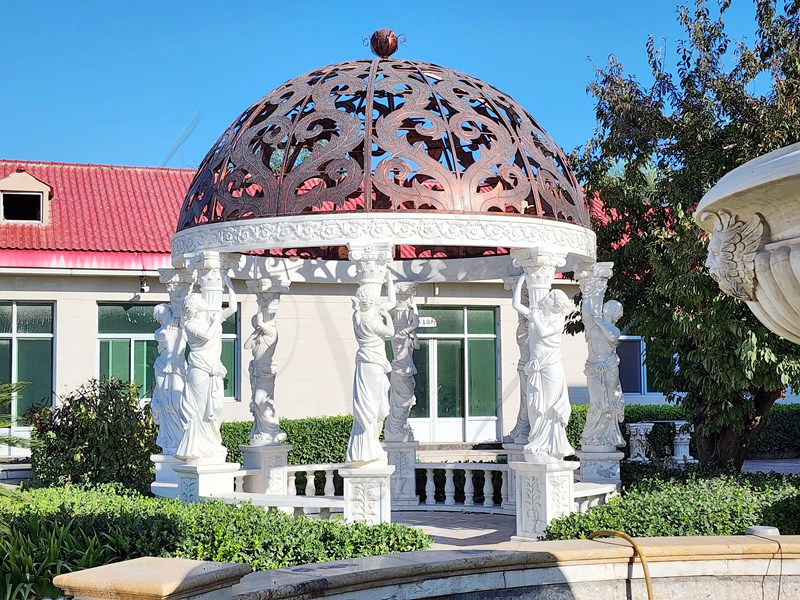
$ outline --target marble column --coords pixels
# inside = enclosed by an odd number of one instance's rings
[[[528,319],[518,312],[518,324],[516,332],[516,340],[520,355],[517,366],[520,389],[519,397],[520,401],[518,413],[515,425],[509,434],[504,437],[504,446],[522,446],[527,443],[530,430],[530,423],[528,417],[526,385],[527,387],[527,376],[525,372],[525,366],[529,361],[530,357],[529,344]],[[504,278],[504,287],[508,290],[513,290],[516,283],[516,278]],[[521,297],[524,304],[530,305],[527,287],[523,287]]]
[[[233,492],[233,474],[239,469],[239,465],[225,462],[227,451],[222,442],[220,431],[224,399],[224,379],[226,372],[221,360],[222,346],[222,322],[237,310],[237,302],[232,283],[227,275],[223,281],[223,258],[219,253],[209,251],[188,256],[186,267],[194,271],[200,292],[189,292],[185,299],[182,321],[189,349],[185,392],[183,397],[182,412],[186,425],[176,456],[184,461],[187,465],[174,467],[180,475],[181,497],[191,498],[193,489],[201,496],[211,492]],[[222,302],[226,286],[228,293],[228,307],[223,309]]]
[[[581,462],[581,481],[596,483],[611,483],[620,486],[620,462],[625,455],[616,448],[626,445],[618,424],[624,421],[624,400],[619,375],[619,358],[615,350],[619,341],[620,331],[615,324],[622,315],[622,306],[613,299],[603,304],[608,282],[613,273],[613,263],[603,262],[585,266],[575,272],[582,294],[582,304],[581,308],[588,348],[588,356],[585,368],[589,398],[587,416],[581,440],[581,450],[577,453]]]
[[[155,333],[159,355],[154,364],[155,384],[151,405],[154,420],[158,428],[157,443],[162,449],[162,453],[150,455],[155,467],[155,480],[151,485],[151,491],[157,496],[176,497],[177,489],[179,478],[172,468],[182,463],[175,455],[183,433],[185,424],[182,418],[181,407],[185,384],[186,368],[185,352],[186,344],[185,334],[181,325],[181,316],[184,302],[193,285],[192,273],[184,269],[160,269],[160,281],[166,285],[171,300],[154,308],[154,319],[161,324]]]
[[[277,370],[274,360],[274,355],[278,342],[277,313],[282,294],[288,293],[290,281],[277,278],[263,278],[247,281],[248,290],[255,294],[258,302],[258,312],[252,318],[253,332],[244,344],[244,348],[252,351],[252,359],[249,365],[249,371],[252,393],[250,408],[254,421],[250,436],[250,446],[279,444],[286,439],[286,434],[280,429],[275,404],[275,382]]]
[[[344,481],[345,517],[346,522],[363,521],[368,523],[389,522],[391,509],[390,478],[396,467],[388,464],[388,457],[379,440],[384,420],[389,414],[389,382],[387,375],[392,369],[386,356],[385,341],[394,337],[394,325],[389,311],[395,306],[395,288],[387,267],[393,256],[393,245],[384,243],[363,243],[353,242],[348,245],[350,262],[354,264],[358,288],[353,298],[353,327],[358,346],[356,355],[353,389],[353,407],[354,423],[347,450],[346,467],[338,471]],[[382,301],[381,294],[384,281],[387,285],[387,301]]]
[[[518,280],[515,288],[513,306],[526,319],[528,326],[528,361],[524,368],[526,376],[525,391],[529,425],[528,440],[524,447],[525,459],[529,461],[560,460],[574,451],[567,441],[566,428],[570,412],[570,408],[560,351],[560,341],[563,330],[564,318],[570,309],[569,300],[563,291],[551,289],[557,268],[565,266],[565,255],[538,248],[512,251],[515,266],[522,268],[524,281]],[[523,301],[523,292],[526,287],[528,292],[527,306]]]
[[[349,259],[355,265],[358,288],[352,300],[354,313],[353,318],[354,334],[359,347],[356,356],[353,389],[353,407],[354,423],[349,442],[346,461],[349,468],[374,463],[387,464],[387,456],[380,443],[379,438],[384,420],[389,414],[389,381],[386,375],[392,370],[386,354],[385,341],[394,337],[394,324],[389,312],[395,305],[394,285],[387,267],[392,258],[392,244],[364,244],[350,243],[349,248]],[[387,283],[388,301],[382,301],[381,295],[384,282]]]
[[[288,455],[293,446],[283,444],[287,436],[280,427],[275,406],[275,382],[277,370],[273,357],[278,343],[277,314],[282,294],[288,293],[290,281],[277,277],[247,280],[248,290],[255,294],[258,302],[258,311],[252,318],[253,332],[244,344],[245,349],[251,350],[253,357],[249,366],[249,371],[252,393],[250,408],[254,420],[249,439],[249,445],[243,445],[239,447],[243,454],[243,470],[259,472],[243,478],[243,491],[249,493],[272,494],[286,494]]]
[[[386,420],[383,447],[388,456],[388,463],[396,468],[391,477],[391,498],[395,505],[419,505],[419,497],[416,493],[415,463],[419,446],[408,423],[409,414],[415,402],[415,378],[416,370],[413,359],[413,352],[420,347],[416,333],[419,323],[419,317],[414,298],[417,288],[417,283],[397,283],[396,288],[396,305],[394,313],[394,334],[392,338],[393,358],[391,362],[389,401],[390,414]]]

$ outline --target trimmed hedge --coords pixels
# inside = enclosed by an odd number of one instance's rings
[[[751,447],[749,454],[749,458],[793,458],[800,457],[800,404],[785,404],[781,405],[774,405],[767,414],[758,437]]]
[[[353,424],[353,418],[350,414],[340,416],[314,417],[302,419],[279,419],[280,427],[288,434],[285,443],[294,446],[288,457],[288,462],[292,465],[341,463],[345,461],[350,432]],[[221,432],[224,444],[228,450],[227,461],[242,463],[242,454],[238,446],[247,444],[252,425],[248,422],[226,422],[221,425]]]
[[[424,549],[430,546],[430,538],[418,530],[395,524],[368,525],[356,524],[348,526],[339,521],[298,518],[247,504],[236,506],[210,501],[194,504],[184,504],[177,500],[145,497],[116,485],[105,485],[90,489],[69,486],[23,491],[13,497],[0,497],[0,588],[18,591],[8,598],[28,598],[31,592],[39,597],[58,594],[49,581],[57,574],[143,556],[168,556],[213,561],[247,563],[256,571],[349,558]]]
[[[544,540],[585,539],[591,532],[602,529],[619,530],[636,537],[653,536],[727,535],[744,534],[746,527],[753,525],[766,525],[778,527],[782,534],[800,534],[800,476],[772,474],[712,473],[692,468],[667,470],[645,465],[630,466],[623,463],[624,490],[622,495],[612,499],[608,504],[595,507],[585,514],[576,513],[552,521],[545,531]]]

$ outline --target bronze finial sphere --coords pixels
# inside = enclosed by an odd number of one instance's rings
[[[382,28],[373,33],[370,40],[370,45],[372,52],[381,58],[387,58],[396,52],[398,45],[398,37],[392,29]]]

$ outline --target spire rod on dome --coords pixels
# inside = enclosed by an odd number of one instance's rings
[[[405,43],[405,35],[398,36],[393,30],[386,28],[382,28],[375,31],[372,35],[369,42],[372,52],[379,57],[385,59],[395,53],[398,48],[398,44]]]

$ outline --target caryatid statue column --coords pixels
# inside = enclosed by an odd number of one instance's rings
[[[274,357],[278,342],[277,314],[282,294],[288,293],[290,282],[277,276],[247,281],[248,290],[255,294],[258,302],[258,310],[252,319],[253,332],[244,343],[244,348],[253,351],[249,371],[252,394],[250,408],[254,420],[249,439],[249,445],[240,445],[243,456],[243,468],[250,471],[257,471],[258,475],[249,475],[243,479],[243,491],[251,493],[274,494],[287,494],[287,480],[286,467],[292,446],[281,444],[288,437],[280,427],[275,407],[275,381],[277,372]]]
[[[620,461],[624,454],[616,449],[626,444],[618,425],[624,421],[624,400],[619,375],[619,358],[616,352],[620,334],[615,322],[622,316],[622,305],[615,300],[604,301],[608,280],[613,276],[613,262],[604,262],[589,265],[574,271],[582,293],[582,314],[588,348],[588,356],[585,371],[589,396],[587,416],[581,440],[581,449],[578,453],[581,464],[581,478],[583,482],[612,483],[618,486],[620,482]]]
[[[530,429],[527,442],[523,450],[525,460],[508,462],[515,474],[516,534],[511,540],[537,540],[551,520],[571,512],[574,492],[574,471],[579,465],[573,461],[562,460],[574,451],[566,438],[566,427],[571,410],[561,357],[560,344],[565,318],[573,305],[563,291],[551,289],[557,269],[565,265],[566,257],[545,247],[513,250],[514,265],[523,269],[523,274],[515,284],[512,306],[527,321],[529,355],[525,370],[526,399]],[[528,302],[523,302],[523,290],[527,286]]]
[[[519,350],[519,358],[517,362],[517,370],[520,388],[519,393],[520,402],[516,422],[510,433],[503,440],[503,447],[506,451],[508,462],[524,461],[523,448],[528,441],[530,430],[530,425],[528,413],[527,375],[525,369],[530,359],[528,320],[523,314],[518,313],[518,323],[515,337]],[[514,510],[516,483],[515,473],[512,469],[509,473],[509,506],[502,506],[508,509]],[[508,290],[514,290],[517,282],[517,277],[506,277],[504,281],[504,288]],[[525,305],[529,305],[528,287],[524,286],[521,291],[521,300]]]
[[[389,382],[387,375],[392,369],[386,355],[385,341],[394,336],[394,325],[389,311],[396,305],[394,283],[388,267],[393,257],[393,245],[389,243],[352,242],[348,245],[350,262],[354,265],[358,288],[352,299],[354,332],[358,347],[356,354],[353,387],[353,410],[354,422],[347,450],[346,467],[338,471],[344,482],[345,510],[344,515],[346,522],[363,521],[371,524],[390,521],[390,476],[396,469],[390,464],[379,439],[384,420],[389,414]],[[381,295],[383,283],[387,283],[387,300],[382,302]]]
[[[396,283],[396,305],[394,313],[394,334],[392,338],[393,355],[391,365],[389,401],[389,412],[384,431],[384,448],[388,455],[388,462],[396,468],[391,477],[391,490],[392,502],[396,505],[419,505],[419,498],[416,494],[415,464],[419,442],[415,441],[408,420],[411,409],[415,402],[415,376],[417,372],[413,358],[413,351],[419,348],[419,342],[416,334],[420,320],[414,298],[417,288],[417,282]]]
[[[158,496],[175,497],[178,492],[178,476],[173,470],[174,465],[183,463],[175,455],[183,433],[185,424],[182,418],[181,407],[185,384],[186,368],[185,350],[186,346],[185,334],[181,326],[181,316],[184,301],[193,284],[192,273],[184,269],[169,269],[160,269],[160,282],[166,285],[170,300],[155,307],[153,311],[154,318],[160,325],[155,334],[159,355],[154,364],[155,383],[151,405],[153,417],[158,428],[157,443],[163,450],[160,454],[150,455],[155,467],[155,480],[151,485],[151,491]]]
[[[186,267],[195,272],[200,292],[190,292],[185,299],[181,320],[189,350],[185,390],[183,396],[182,412],[185,428],[176,456],[187,463],[182,466],[176,466],[175,470],[180,476],[179,495],[183,501],[195,501],[210,494],[233,492],[233,474],[240,469],[238,464],[225,462],[227,451],[222,442],[220,430],[224,401],[224,380],[226,370],[222,363],[222,323],[237,310],[236,296],[230,277],[222,275],[223,257],[214,250],[186,256]],[[223,309],[222,302],[226,286],[228,294],[228,307]]]
[[[290,282],[286,280],[265,278],[247,281],[248,290],[256,294],[258,305],[258,311],[252,318],[253,332],[244,344],[244,348],[252,351],[252,359],[249,366],[249,371],[252,393],[250,408],[254,421],[250,436],[250,445],[281,444],[286,438],[286,434],[280,428],[275,408],[275,381],[277,370],[273,357],[278,344],[277,313],[282,294],[288,293]]]

